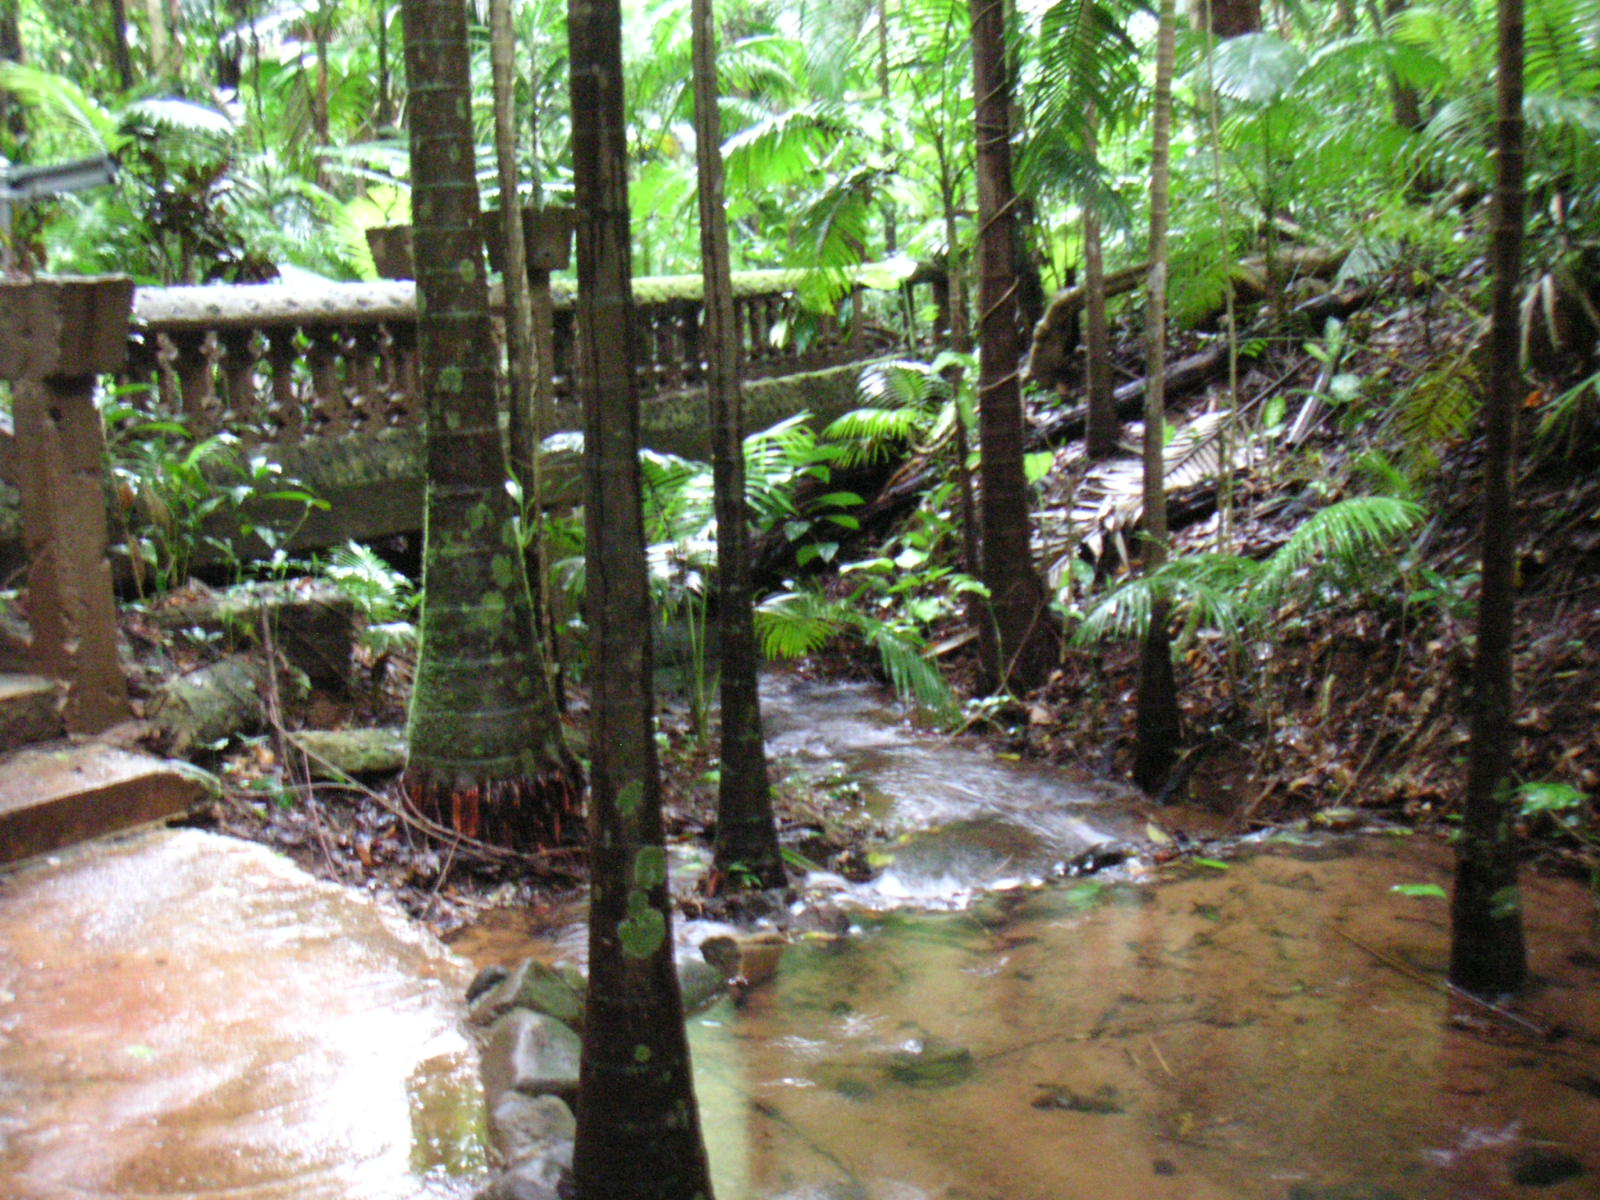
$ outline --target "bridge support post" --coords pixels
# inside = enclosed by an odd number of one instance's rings
[[[0,282],[0,371],[12,382],[17,474],[27,563],[25,607],[33,632],[27,653],[34,671],[66,682],[64,721],[69,732],[93,733],[129,716],[127,686],[117,658],[115,605],[109,564],[103,467],[104,434],[94,400],[95,375],[116,371],[125,361],[133,282],[124,276]]]

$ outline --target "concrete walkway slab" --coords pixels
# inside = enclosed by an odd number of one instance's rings
[[[102,1197],[228,1197],[232,1200],[406,1200],[466,1197],[483,1177],[482,1107],[474,1050],[458,1024],[469,968],[430,936],[360,895],[312,877],[265,847],[192,829],[150,831],[79,847],[0,875],[0,1195],[12,1200]]]
[[[0,761],[0,865],[51,852],[73,844],[185,813],[211,795],[208,777],[187,765],[92,741],[80,744],[57,743],[24,749]]]

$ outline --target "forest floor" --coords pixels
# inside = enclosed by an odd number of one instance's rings
[[[1227,517],[1232,552],[1260,560],[1316,508],[1357,491],[1358,463],[1373,452],[1435,456],[1416,476],[1425,517],[1417,548],[1371,574],[1355,593],[1278,609],[1236,644],[1205,633],[1179,640],[1178,678],[1187,743],[1168,797],[1208,811],[1235,833],[1311,819],[1336,826],[1378,819],[1429,828],[1455,819],[1463,790],[1476,592],[1476,513],[1482,450],[1474,420],[1432,430],[1406,427],[1406,402],[1445,364],[1467,362],[1479,326],[1470,306],[1397,298],[1351,319],[1352,347],[1340,370],[1360,381],[1361,401],[1336,405],[1294,451],[1270,447],[1233,473]],[[1527,437],[1552,408],[1553,386],[1528,397],[1519,499],[1516,780],[1564,784],[1591,797],[1600,794],[1600,416],[1591,397],[1561,439]],[[228,791],[203,822],[280,848],[317,873],[394,899],[444,933],[488,907],[539,902],[580,882],[583,858],[576,846],[533,861],[441,846],[413,830],[393,777],[356,790],[295,778],[276,739],[267,736],[228,753],[222,764]],[[980,709],[961,732],[1007,752],[1062,765],[1085,777],[1125,779],[1131,763],[1138,652],[1128,641],[1069,649],[1043,689]],[[664,791],[669,837],[708,837],[714,821],[715,736],[694,736],[684,704],[669,696],[662,701]],[[808,858],[846,872],[863,869],[871,823],[850,815],[849,796],[820,797],[780,779],[775,798],[788,841]],[[316,695],[280,715],[287,728],[399,723],[408,673],[405,663],[368,661],[373,686],[354,702]],[[1596,878],[1600,856],[1592,798],[1574,811],[1521,818],[1529,859],[1551,870]],[[1301,334],[1276,341],[1242,371],[1238,393],[1247,411],[1279,394],[1291,418],[1321,366]],[[1064,523],[1089,468],[1081,442],[1055,447],[1055,467],[1043,484],[1040,523]],[[1174,535],[1175,555],[1213,549],[1221,520],[1212,487]],[[866,651],[841,645],[797,669],[859,678],[875,670]],[[1225,385],[1215,384],[1168,407],[1173,423],[1227,403]],[[971,693],[971,645],[941,660],[959,695]],[[1126,571],[1107,544],[1102,560],[1079,557],[1103,576]],[[568,719],[581,747],[584,712],[580,688]],[[1122,349],[1124,375],[1137,376],[1136,341]],[[1029,413],[1036,427],[1050,420],[1047,404]]]

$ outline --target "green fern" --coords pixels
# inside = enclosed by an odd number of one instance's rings
[[[1231,640],[1239,640],[1256,618],[1251,610],[1249,587],[1260,565],[1239,556],[1202,553],[1175,557],[1151,573],[1130,578],[1098,598],[1085,612],[1073,639],[1076,644],[1087,645],[1106,639],[1144,639],[1155,599],[1164,594],[1180,614],[1198,626],[1217,629]]]
[[[1438,469],[1441,451],[1467,434],[1481,406],[1481,391],[1476,371],[1467,355],[1462,355],[1453,361],[1425,373],[1400,395],[1391,419],[1392,429],[1400,438],[1399,456],[1401,466],[1414,481],[1426,479]]]
[[[1421,520],[1422,508],[1416,502],[1386,496],[1365,496],[1343,500],[1324,508],[1302,523],[1289,538],[1263,565],[1250,590],[1264,611],[1272,611],[1298,580],[1310,581],[1331,576],[1359,581],[1371,581],[1380,565],[1393,559],[1392,548]]]
[[[844,624],[840,607],[813,593],[790,591],[767,596],[754,609],[754,623],[764,656],[770,659],[798,658],[815,652],[841,632]]]
[[[877,651],[885,674],[901,699],[916,704],[944,719],[957,711],[953,693],[936,664],[926,657],[926,644],[916,632],[898,624],[874,618],[842,602],[825,598],[813,592],[791,591],[769,596],[756,606],[754,614],[755,627],[766,658],[794,658],[813,653],[835,637],[851,631]]]
[[[332,550],[323,568],[323,574],[347,597],[353,602],[370,624],[385,625],[412,618],[420,601],[420,592],[411,580],[393,568],[367,545],[353,540]]]
[[[1237,556],[1203,553],[1178,556],[1146,575],[1131,578],[1099,597],[1085,612],[1073,641],[1084,646],[1109,638],[1144,638],[1156,597],[1167,596],[1178,616],[1191,626],[1215,629],[1234,644],[1269,620],[1293,590],[1312,590],[1331,583],[1368,587],[1398,556],[1396,549],[1421,518],[1422,508],[1412,501],[1385,496],[1363,496],[1341,501],[1326,507],[1301,524],[1283,545],[1263,563]]]

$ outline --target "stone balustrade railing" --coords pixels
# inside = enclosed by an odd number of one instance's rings
[[[420,425],[421,404],[416,391],[415,284],[408,281],[140,288],[135,293],[129,360],[120,382],[151,384],[159,401],[151,410],[180,420],[197,440],[228,428],[248,443],[293,444],[309,439],[368,434]],[[912,315],[892,329],[862,317],[865,285],[857,287],[851,304],[832,314],[805,314],[795,295],[801,272],[767,271],[735,275],[736,305],[747,379],[755,379],[813,371],[854,361],[933,336],[933,321],[921,332],[915,328],[916,303],[887,305],[888,310]],[[705,375],[699,276],[641,278],[635,281],[639,376],[644,399],[698,386]],[[557,288],[553,300],[553,377],[557,412],[569,425],[577,346],[572,295]],[[921,272],[904,285],[916,289],[933,281]],[[136,394],[128,396],[134,408],[146,407]]]

